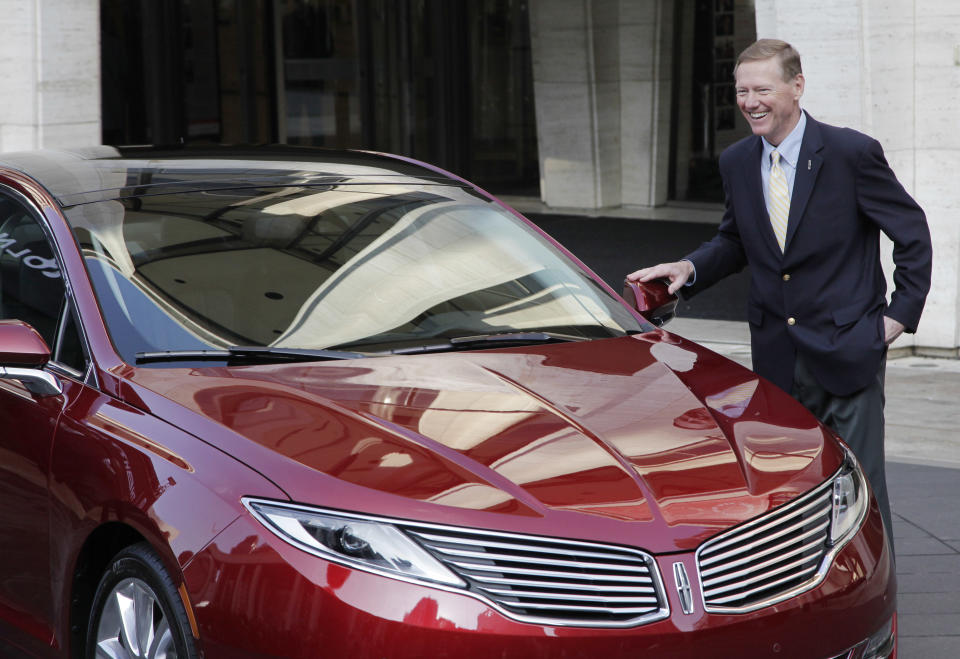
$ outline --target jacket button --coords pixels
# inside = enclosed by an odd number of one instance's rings
[[[782,275],[782,280],[785,282],[790,281],[791,277],[792,276],[788,273],[786,273]]]
[[[795,318],[791,317],[787,319],[787,324],[790,326],[792,326],[796,324],[796,322]]]

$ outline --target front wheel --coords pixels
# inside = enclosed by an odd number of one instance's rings
[[[115,556],[100,581],[94,598],[88,625],[86,658],[93,659],[194,659],[199,656],[191,631],[186,611],[175,586],[155,551],[145,542],[125,548]]]

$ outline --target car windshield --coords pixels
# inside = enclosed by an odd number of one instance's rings
[[[468,190],[449,186],[355,185],[242,189],[153,195],[73,206],[67,210],[111,336],[122,358],[133,364],[142,353],[220,351],[238,346],[294,350],[333,350],[372,354],[416,351],[417,346],[478,346],[478,341],[450,341],[527,331],[529,338],[568,340],[616,336],[646,329],[612,296],[522,220]],[[495,340],[490,347],[510,344]]]

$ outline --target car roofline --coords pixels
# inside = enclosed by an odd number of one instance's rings
[[[41,184],[62,207],[155,194],[194,192],[261,187],[307,187],[375,184],[454,186],[463,187],[468,184],[455,175],[406,157],[363,150],[338,150],[280,145],[255,147],[206,146],[202,147],[117,147],[103,146],[62,150],[45,150],[0,154],[0,168],[8,168],[29,176]]]

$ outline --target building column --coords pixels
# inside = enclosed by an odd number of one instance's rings
[[[0,78],[3,82],[4,97],[0,104],[0,151],[11,151],[99,144],[101,140],[100,106],[99,0],[25,0],[5,3],[0,19]]]
[[[661,0],[532,0],[530,6],[531,40],[541,178],[541,199],[551,207],[598,208],[631,205],[654,206],[666,202],[669,154],[672,30],[672,3]]]
[[[621,124],[620,141],[622,146],[621,172],[622,205],[656,206],[665,204],[668,196],[673,73],[674,2],[659,0],[640,2],[624,0],[620,3],[620,72],[621,88],[620,100]]]
[[[960,168],[960,131],[956,131],[956,109],[960,104],[960,52],[955,33],[943,26],[956,25],[960,10],[951,0],[916,0],[909,3],[880,0],[810,0],[803,4],[756,0],[757,35],[791,42],[800,53],[807,83],[802,105],[818,120],[859,130],[878,139],[896,176],[926,212],[933,242],[934,256],[932,287],[917,335],[903,335],[893,347],[913,347],[920,354],[957,356],[960,343],[960,223],[955,222],[960,210],[960,188],[955,181]],[[892,243],[883,239],[884,266],[892,292]]]

